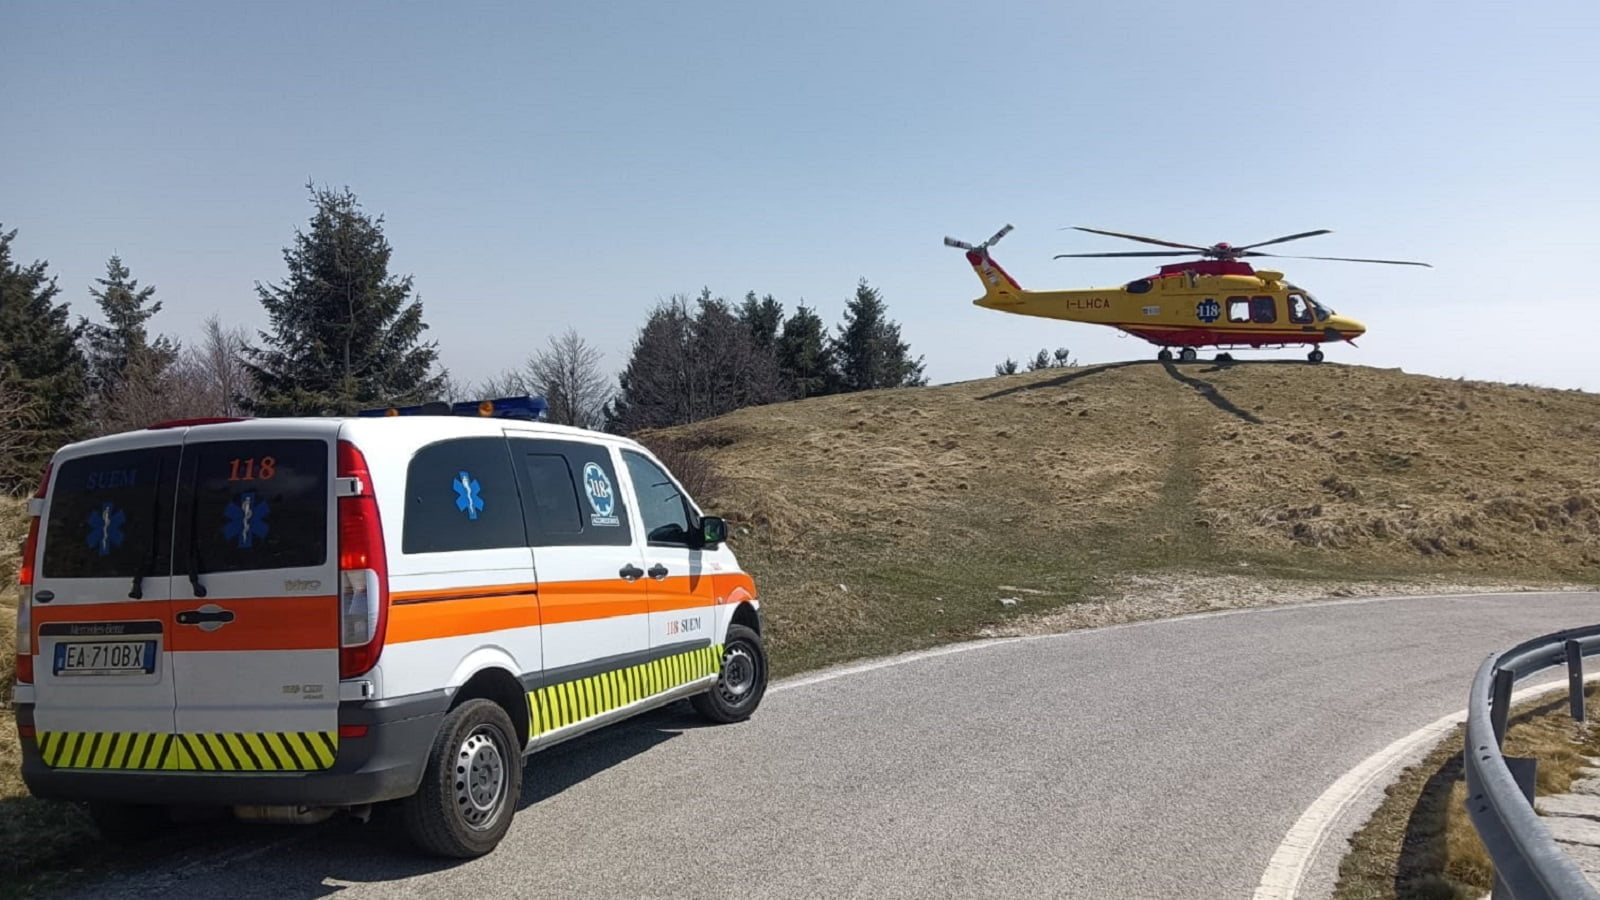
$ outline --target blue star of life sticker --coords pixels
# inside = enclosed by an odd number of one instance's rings
[[[470,520],[477,520],[479,512],[485,509],[485,501],[480,495],[480,483],[465,470],[460,470],[453,483],[453,489],[457,495],[456,504],[457,509],[466,513]]]
[[[223,529],[224,536],[231,541],[235,541],[238,548],[251,549],[257,541],[265,538],[271,529],[266,519],[271,509],[267,502],[258,498],[254,491],[241,494],[225,510],[226,522]]]
[[[1209,324],[1219,319],[1221,315],[1221,306],[1215,299],[1206,299],[1199,302],[1196,308],[1196,315],[1201,322]]]
[[[123,528],[127,516],[111,502],[106,502],[100,507],[91,511],[87,519],[89,530],[85,544],[103,557],[108,555],[123,544],[125,538]]]

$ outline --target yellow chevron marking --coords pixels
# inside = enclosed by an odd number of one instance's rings
[[[144,732],[39,732],[34,740],[44,764],[53,768],[230,772],[237,771],[305,771],[331,768],[337,759],[337,733],[331,732],[204,733],[171,734]]]
[[[721,646],[711,646],[654,661],[543,687],[528,693],[530,737],[548,733],[632,704],[696,680],[713,675],[720,671]]]

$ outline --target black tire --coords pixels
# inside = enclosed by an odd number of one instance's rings
[[[522,778],[521,743],[516,739],[513,722],[502,707],[487,699],[469,699],[447,714],[436,735],[418,793],[399,801],[400,818],[407,835],[421,850],[440,856],[465,859],[485,855],[496,847],[509,828],[521,792]]]
[[[1164,362],[1172,360],[1173,355],[1171,351],[1167,349],[1163,349],[1158,352],[1157,360]]]
[[[1313,349],[1308,355],[1309,361],[1313,363],[1319,363],[1323,361],[1324,355],[1320,349]]]
[[[1180,360],[1184,362],[1192,362],[1197,359],[1198,353],[1195,348],[1189,347],[1185,347],[1180,350],[1179,355]]]
[[[691,705],[703,717],[717,724],[734,723],[748,718],[760,704],[768,683],[768,662],[759,633],[745,626],[736,624],[730,626],[724,645],[721,669],[717,683],[711,690],[691,697]]]
[[[103,837],[110,842],[121,844],[131,844],[149,840],[157,836],[172,824],[166,807],[157,805],[141,805],[93,801],[89,805],[89,816]]]

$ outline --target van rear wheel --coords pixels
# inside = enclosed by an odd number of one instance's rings
[[[754,712],[764,695],[768,680],[768,663],[760,635],[748,627],[736,624],[730,626],[725,642],[718,681],[710,691],[691,697],[691,704],[698,713],[708,720],[720,724],[742,721]]]
[[[521,746],[508,713],[489,699],[471,699],[448,712],[435,739],[418,793],[400,801],[401,818],[408,836],[420,848],[434,855],[456,858],[473,858],[493,851],[508,830],[520,795],[522,780]]]

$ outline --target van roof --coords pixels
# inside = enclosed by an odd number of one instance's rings
[[[72,455],[110,451],[155,443],[170,444],[182,439],[206,440],[245,437],[269,430],[283,437],[297,433],[310,437],[340,437],[360,443],[388,439],[413,447],[454,436],[485,436],[513,433],[604,442],[639,448],[638,442],[619,435],[551,423],[494,417],[414,416],[344,416],[256,418],[184,423],[108,435],[68,444],[56,452]]]

